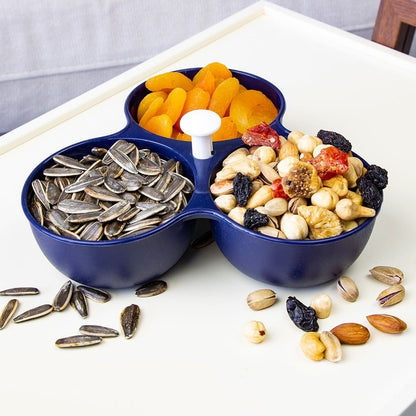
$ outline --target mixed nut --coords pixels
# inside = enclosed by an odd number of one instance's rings
[[[343,357],[342,345],[359,345],[364,344],[370,339],[370,331],[366,326],[355,322],[348,322],[337,325],[329,331],[319,331],[318,319],[325,319],[330,316],[333,303],[331,297],[326,294],[319,294],[313,298],[309,307],[293,296],[288,296],[286,303],[286,309],[289,317],[297,327],[304,331],[300,341],[300,346],[305,356],[315,361],[325,359],[332,362],[339,362]],[[405,293],[404,287],[396,282],[402,282],[404,275],[400,269],[386,266],[379,266],[370,270],[371,275],[376,279],[391,286],[382,292],[377,299],[380,306],[391,306],[403,300]],[[367,321],[377,330],[390,334],[399,334],[407,329],[407,324],[396,316],[385,314],[372,314],[366,316]],[[273,305],[277,301],[276,293],[270,289],[259,289],[249,294],[247,298],[247,304],[252,310],[257,311],[264,309]],[[342,276],[337,282],[337,289],[341,297],[349,302],[355,302],[360,294],[354,280],[346,276]],[[259,321],[249,321],[244,328],[244,336],[253,343],[258,343],[263,341],[266,334],[265,325]]]
[[[333,237],[353,229],[366,219],[374,216],[382,201],[382,191],[388,182],[386,170],[376,165],[364,166],[362,160],[352,154],[350,142],[338,133],[322,130],[315,136],[305,134],[299,131],[292,131],[285,139],[264,122],[243,133],[242,139],[249,147],[238,148],[225,158],[210,187],[211,193],[218,208],[239,224],[266,235],[278,238],[297,239],[320,239]]]

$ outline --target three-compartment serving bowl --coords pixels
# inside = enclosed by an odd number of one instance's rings
[[[138,103],[149,92],[142,83],[130,93],[126,101],[124,110],[128,121],[126,126],[119,132],[107,136],[84,141],[60,150],[43,161],[31,172],[24,185],[21,199],[22,207],[38,245],[48,260],[63,274],[76,281],[91,286],[114,289],[131,287],[162,275],[178,262],[189,246],[196,219],[209,219],[215,240],[223,255],[241,272],[253,278],[270,284],[291,287],[307,287],[327,282],[337,278],[358,258],[368,241],[374,226],[376,217],[367,219],[353,230],[331,238],[316,240],[288,240],[266,236],[239,225],[217,208],[210,193],[209,187],[224,158],[234,150],[245,145],[240,138],[213,143],[213,156],[208,159],[195,159],[192,154],[191,143],[162,137],[151,133],[139,126],[136,117]],[[67,238],[52,232],[38,223],[31,212],[29,204],[34,194],[31,185],[33,180],[42,178],[44,169],[53,165],[53,155],[58,154],[79,158],[88,153],[92,147],[109,147],[120,138],[135,143],[138,148],[147,148],[167,159],[174,158],[182,163],[184,175],[194,182],[195,189],[185,208],[169,221],[140,235],[107,241],[84,241]],[[289,132],[281,123],[285,108],[285,100],[279,89],[269,82],[257,76],[232,69],[233,75],[247,88],[262,91],[279,109],[278,117],[269,125],[286,138]],[[191,77],[201,68],[194,68],[179,71]]]

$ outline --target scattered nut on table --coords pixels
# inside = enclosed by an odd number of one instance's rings
[[[244,326],[243,330],[243,334],[246,339],[251,342],[257,344],[263,342],[266,336],[266,329],[263,323],[259,321],[250,321]]]

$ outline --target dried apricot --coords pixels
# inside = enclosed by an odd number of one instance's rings
[[[137,119],[139,122],[143,115],[149,107],[150,105],[156,98],[161,97],[162,97],[164,101],[166,99],[168,94],[166,92],[160,91],[156,91],[158,92],[153,92],[149,93],[143,98],[139,104],[137,112]]]
[[[215,78],[213,74],[210,70],[207,70],[200,78],[195,84],[195,87],[198,87],[203,89],[209,93],[211,95],[212,95],[216,87],[216,82]]]
[[[185,102],[187,97],[186,91],[182,88],[177,87],[173,89],[169,94],[163,104],[158,110],[158,114],[167,114],[170,118],[173,124],[175,124],[181,114]]]
[[[160,114],[162,115],[157,115],[150,118],[144,126],[145,129],[155,134],[165,137],[170,138],[172,134],[172,122],[170,118],[167,114]]]
[[[188,91],[194,87],[192,80],[183,74],[179,72],[167,72],[162,74],[157,75],[148,79],[145,83],[146,88],[150,91],[171,90],[178,87],[182,88],[186,91]]]
[[[244,133],[249,128],[259,124],[263,121],[269,124],[277,117],[278,110],[270,99],[265,96],[262,92],[255,90],[246,90],[235,96],[232,101],[230,107],[230,115],[236,124],[237,128],[240,133]]]
[[[190,141],[192,140],[191,136],[187,135],[189,134],[183,133],[180,132],[180,134],[179,132],[176,138],[178,140],[186,141]]]
[[[221,120],[221,125],[219,129],[216,133],[212,134],[212,140],[214,141],[218,141],[231,139],[235,138],[239,136],[237,128],[234,122],[231,118],[232,117],[223,117]]]
[[[156,115],[158,111],[163,104],[164,101],[162,97],[157,97],[156,99],[152,101],[148,108],[140,119],[139,121],[139,125],[143,127],[150,119],[151,118]]]
[[[196,87],[187,92],[187,96],[182,110],[181,117],[188,112],[199,109],[206,109],[209,103],[210,97],[209,93],[201,88]],[[180,131],[180,117],[175,124],[175,127]]]
[[[221,117],[223,117],[229,107],[231,102],[235,96],[239,93],[239,88],[240,84],[237,78],[232,77],[225,80],[218,85],[212,94],[208,109],[217,113]]]
[[[218,62],[213,62],[208,64],[199,70],[195,76],[194,75],[193,81],[196,85],[205,72],[209,71],[213,74],[214,78],[218,78],[224,80],[233,76],[232,75],[231,71],[223,64]]]

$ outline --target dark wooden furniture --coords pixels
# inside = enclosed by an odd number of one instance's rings
[[[407,54],[409,53],[413,38],[415,33],[416,21],[416,0],[381,0],[371,40]]]

